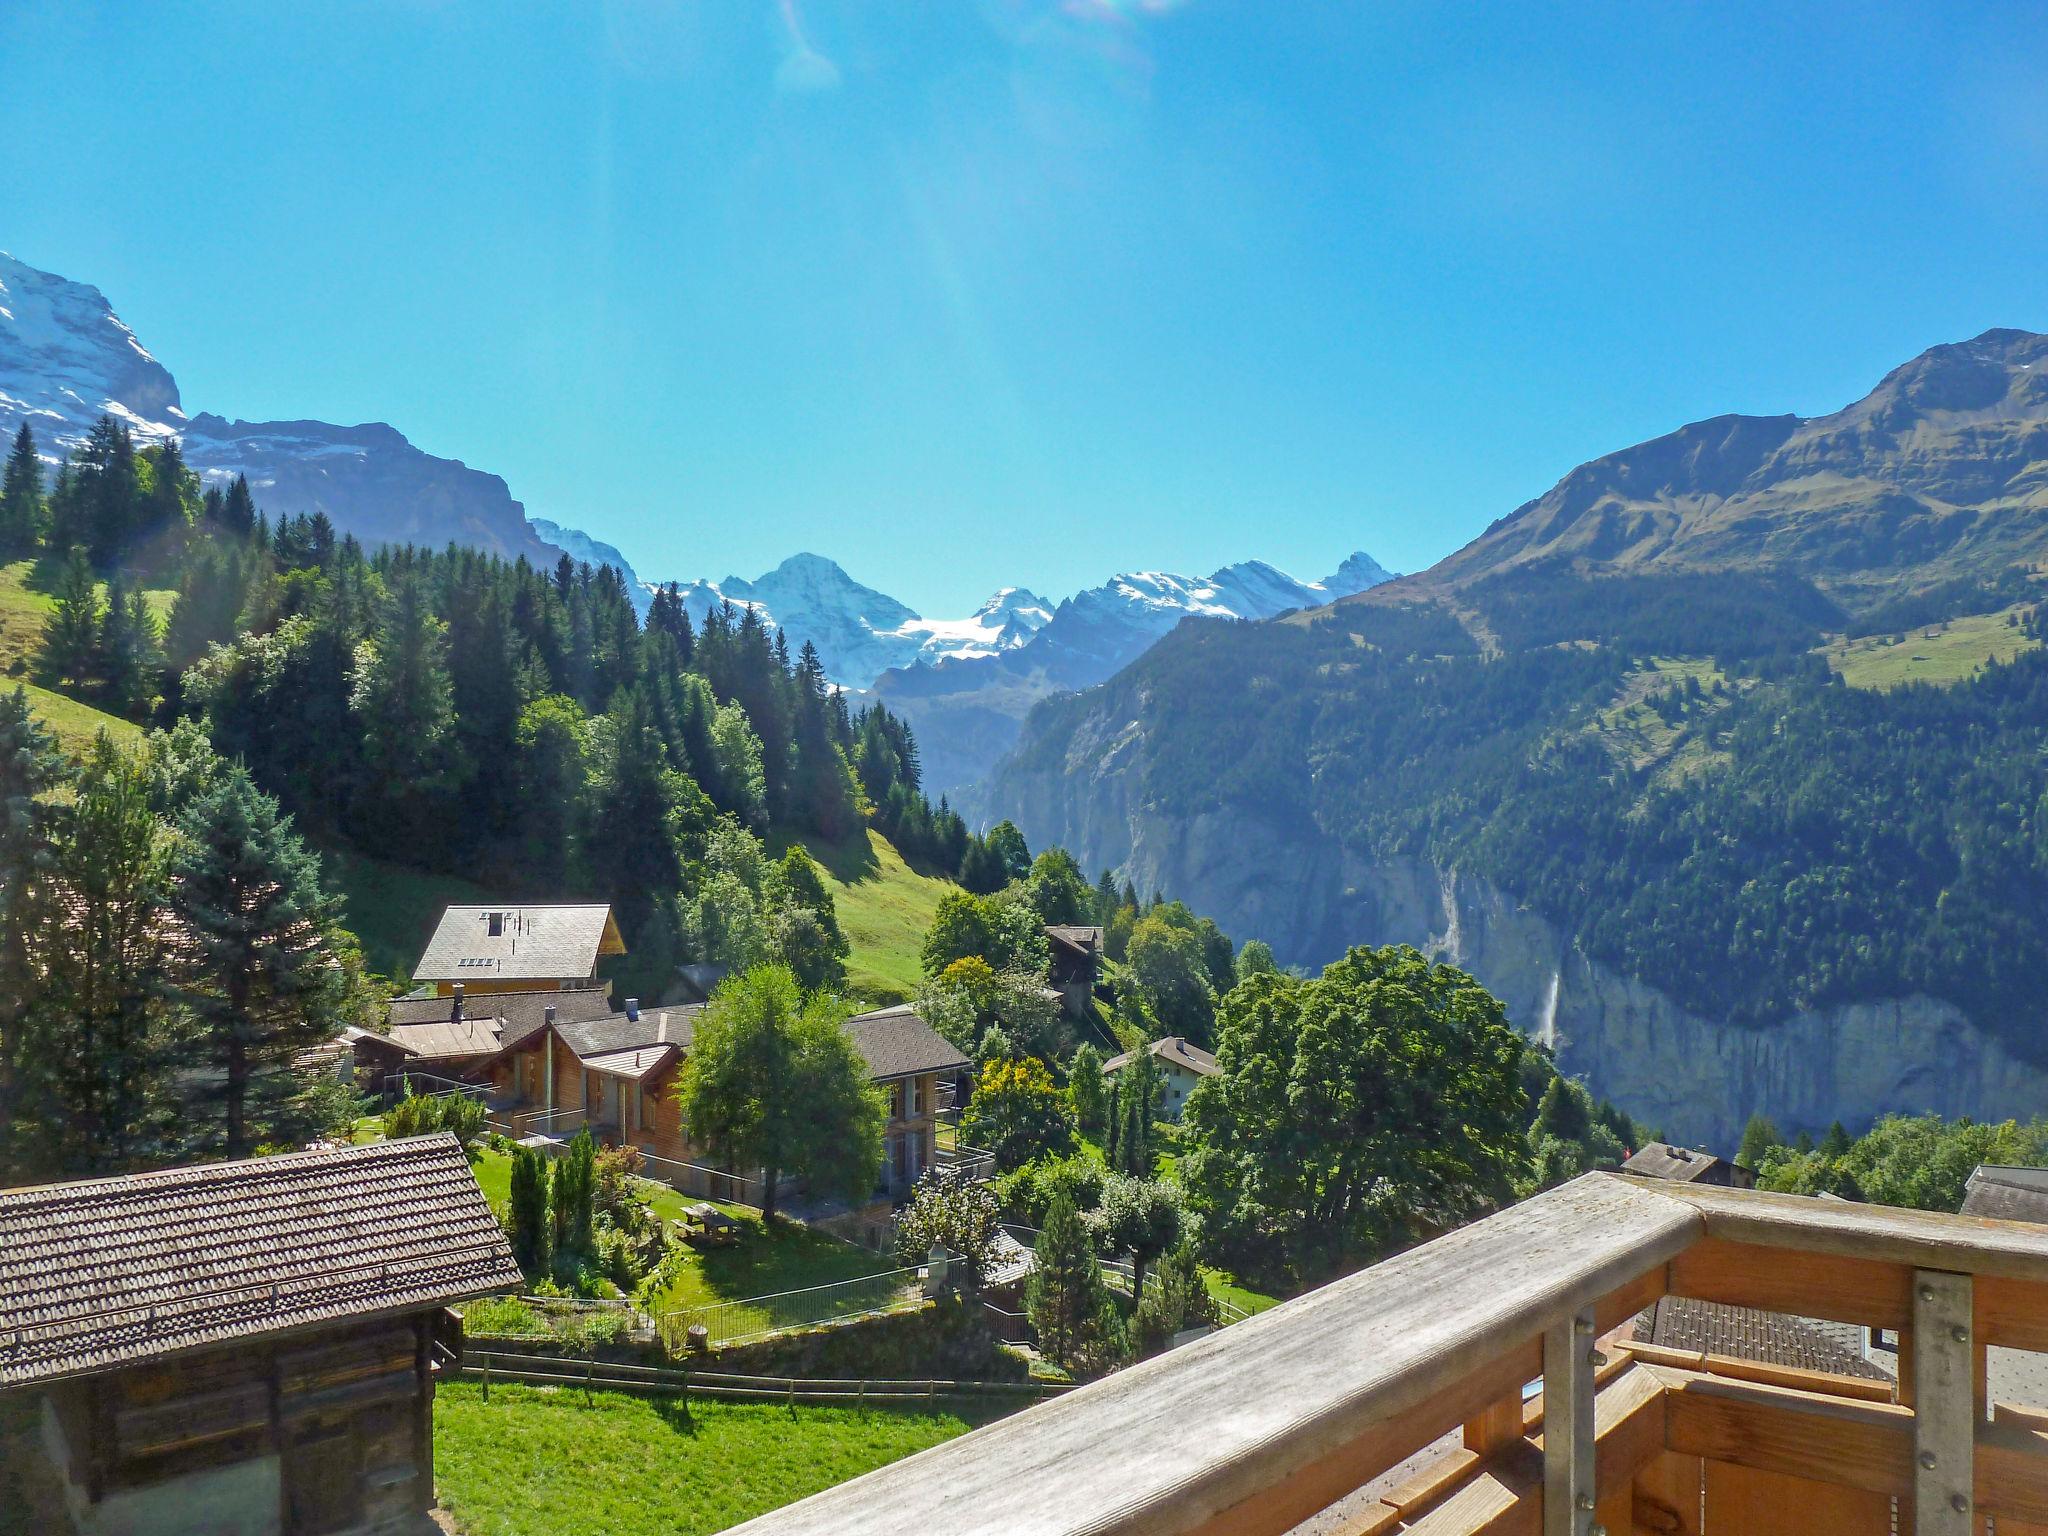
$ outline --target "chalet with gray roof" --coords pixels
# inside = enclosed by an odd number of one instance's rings
[[[1670,1181],[1736,1188],[1755,1188],[1755,1172],[1732,1161],[1702,1150],[1690,1149],[1662,1142],[1649,1142],[1622,1164],[1622,1172]]]
[[[469,994],[466,983],[455,983],[448,994],[396,999],[390,1006],[388,1027],[383,1031],[360,1029],[349,1031],[358,1088],[390,1098],[398,1095],[409,1079],[419,1091],[439,1091],[453,1084],[487,1075],[490,1064],[506,1050],[556,1018],[570,1024],[603,1017],[611,1010],[602,988]]]
[[[737,1188],[715,1187],[703,1153],[686,1138],[674,1092],[674,1079],[692,1045],[702,1004],[646,1010],[631,1002],[624,1013],[572,1023],[558,1020],[502,1051],[490,1066],[494,1105],[515,1133],[560,1139],[587,1125],[600,1141],[637,1146],[653,1163],[650,1170],[695,1193],[730,1199],[748,1198]],[[858,1014],[844,1026],[875,1082],[890,1096],[880,1193],[901,1196],[936,1159],[937,1080],[965,1069],[968,1059],[907,1005]]]
[[[439,1364],[460,1352],[449,1305],[518,1286],[521,1275],[460,1147],[447,1135],[0,1192],[0,1468],[21,1529],[179,1536],[316,1532],[345,1536],[416,1529],[432,1502],[432,1400]]]
[[[1103,928],[1096,925],[1054,924],[1044,928],[1050,951],[1047,984],[1059,997],[1066,1012],[1072,1017],[1083,1018],[1091,1012],[1093,996],[1098,983],[1103,949]]]
[[[1219,1069],[1216,1059],[1211,1053],[1177,1036],[1169,1036],[1150,1042],[1146,1049],[1160,1067],[1164,1100],[1160,1110],[1169,1120],[1179,1121],[1188,1096],[1200,1081],[1217,1073]],[[1102,1069],[1106,1077],[1113,1077],[1136,1060],[1136,1052],[1125,1052],[1105,1060]]]
[[[609,904],[584,904],[480,904],[447,907],[413,974],[415,982],[432,983],[440,994],[448,996],[459,982],[469,994],[596,987],[599,960],[627,952]]]

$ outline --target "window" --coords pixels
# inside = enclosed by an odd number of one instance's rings
[[[925,1079],[914,1079],[912,1085],[912,1113],[922,1115],[925,1110]]]
[[[905,1085],[899,1082],[891,1086],[891,1118],[898,1119],[904,1118],[905,1110]]]
[[[487,914],[487,930],[490,937],[503,937],[505,913],[498,911],[494,911]]]

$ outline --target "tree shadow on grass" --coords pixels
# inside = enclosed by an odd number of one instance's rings
[[[880,877],[880,863],[867,833],[863,830],[835,843],[827,843],[819,839],[804,840],[805,849],[815,861],[841,883],[849,885]],[[775,839],[770,846],[778,856],[796,839]]]

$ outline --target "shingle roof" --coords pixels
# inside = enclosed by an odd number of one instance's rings
[[[1684,1297],[1665,1296],[1637,1320],[1636,1336],[1661,1346],[1793,1368],[1882,1381],[1892,1379],[1862,1356],[1860,1327]]]
[[[500,1028],[495,1018],[466,1017],[460,1021],[441,1020],[393,1025],[383,1039],[410,1056],[425,1058],[473,1057],[491,1054],[499,1050],[502,1044]]]
[[[417,981],[532,980],[583,978],[593,975],[600,955],[625,952],[608,904],[524,905],[502,904],[448,906],[413,975]],[[490,932],[495,917],[500,932]]]
[[[464,1001],[464,1014],[469,1017],[495,1017],[501,1025],[499,1047],[511,1047],[543,1026],[546,1008],[555,1007],[558,1021],[569,1023],[604,1017],[612,1012],[606,988],[593,987],[568,990],[552,989],[521,992],[469,994]],[[438,997],[402,998],[392,1001],[389,1015],[392,1026],[449,1019],[454,999]]]
[[[556,1033],[574,1054],[581,1059],[663,1043],[672,1044],[686,1050],[694,1039],[694,1022],[704,1005],[688,1005],[661,1009],[642,1009],[637,1019],[621,1014],[570,1024],[557,1020]]]
[[[1049,939],[1074,947],[1096,952],[1101,950],[1103,939],[1103,928],[1098,925],[1075,925],[1058,924],[1046,926],[1045,931]]]
[[[906,1004],[854,1016],[845,1026],[869,1067],[873,1080],[886,1080],[909,1075],[960,1070],[969,1064],[966,1056]]]
[[[522,1277],[460,1146],[448,1134],[0,1192],[0,1387],[101,1372],[144,1360],[337,1319],[431,1308],[516,1286]]]
[[[2024,1168],[1983,1165],[1973,1171],[1967,1183],[1961,1214],[1980,1217],[2048,1223],[2048,1169]]]
[[[1659,1142],[1650,1142],[1621,1165],[1624,1172],[1682,1182],[1693,1182],[1709,1176],[1723,1161],[1712,1154]]]
[[[632,1079],[644,1078],[679,1053],[673,1045],[663,1044],[603,1053],[582,1058],[583,1065],[589,1070]]]
[[[1169,1036],[1152,1041],[1147,1049],[1163,1063],[1170,1063],[1201,1076],[1214,1076],[1219,1070],[1217,1060],[1211,1053],[1191,1044],[1181,1037]],[[1104,1073],[1114,1073],[1129,1065],[1134,1058],[1135,1052],[1124,1052],[1105,1061],[1102,1065]]]

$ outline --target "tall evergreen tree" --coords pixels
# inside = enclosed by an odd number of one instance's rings
[[[44,516],[42,471],[30,429],[25,420],[17,432],[0,483],[0,561],[18,559],[33,553],[42,538]]]
[[[447,659],[447,627],[433,612],[426,583],[416,571],[398,572],[375,636],[357,652],[350,703],[362,733],[365,781],[356,816],[366,831],[388,851],[431,849],[443,841],[429,814],[435,795],[459,782],[463,774],[457,747],[452,686]]]
[[[203,1070],[196,1077],[185,1126],[201,1147],[235,1158],[248,1155],[264,1142],[293,1141],[324,1128],[309,1116],[306,1100],[310,1084],[297,1062],[302,1053],[332,1036],[349,1002],[352,981],[341,950],[338,901],[321,887],[318,859],[304,847],[274,799],[260,793],[238,765],[189,807],[179,822],[180,846],[172,862],[171,906],[183,931],[179,992],[195,1021],[194,1053]]]
[[[238,474],[226,492],[221,508],[220,519],[222,526],[231,533],[248,534],[254,532],[257,522],[257,511],[245,476]]]
[[[1119,1329],[1089,1232],[1067,1193],[1062,1189],[1052,1200],[1035,1247],[1035,1266],[1026,1288],[1025,1309],[1045,1353],[1063,1365],[1084,1370],[1108,1363],[1109,1346]]]
[[[18,1064],[24,1046],[24,1034],[39,988],[30,964],[31,936],[37,925],[37,912],[46,899],[53,855],[50,840],[51,803],[48,795],[64,776],[64,764],[52,736],[31,713],[26,691],[18,685],[10,694],[0,694],[0,1182],[13,1182],[22,1165],[16,1134],[20,1101]]]
[[[77,692],[90,687],[95,680],[99,653],[102,606],[93,572],[83,548],[74,547],[61,573],[54,596],[54,606],[44,628],[36,664],[37,676],[46,686]]]
[[[98,638],[96,668],[102,702],[109,711],[131,719],[144,716],[155,696],[163,665],[163,652],[156,619],[141,590],[126,590],[118,578],[109,584],[106,610]]]
[[[540,1276],[548,1268],[550,1231],[548,1204],[548,1169],[546,1159],[534,1148],[521,1146],[514,1149],[510,1175],[509,1208],[510,1239],[515,1258],[529,1276]]]

